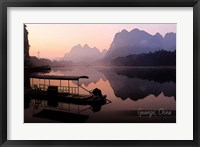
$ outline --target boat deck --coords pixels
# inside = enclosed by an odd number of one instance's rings
[[[38,75],[33,75],[31,76],[32,80],[32,88],[26,93],[26,91],[25,90],[25,95],[27,95],[31,96],[31,98],[39,100],[46,100],[51,102],[53,106],[53,103],[61,102],[77,104],[88,105],[99,104],[97,103],[102,104],[106,103],[106,95],[99,94],[94,94],[81,86],[80,86],[79,81],[79,79],[87,79],[90,77],[86,76],[72,76],[54,75],[36,74]],[[42,79],[44,80],[44,84],[34,84],[33,81],[34,78],[38,79]],[[89,93],[88,95],[84,95],[79,93],[79,89],[80,87],[87,91]],[[51,85],[51,80],[60,80],[60,85],[54,86],[56,85]],[[77,82],[76,86],[71,86],[69,83],[69,81],[77,81],[78,83]],[[62,80],[66,80],[68,84],[66,87],[62,86],[61,81],[64,81]],[[46,80],[48,80],[49,81],[47,85],[45,81]]]

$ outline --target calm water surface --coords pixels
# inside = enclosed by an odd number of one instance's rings
[[[176,68],[150,68],[118,67],[64,67],[60,68],[52,68],[51,72],[46,74],[56,75],[77,76],[89,76],[89,79],[80,79],[80,85],[88,90],[92,90],[96,88],[100,88],[103,94],[107,95],[107,99],[111,101],[104,105],[96,107],[76,105],[64,103],[59,103],[57,108],[51,108],[47,106],[47,102],[44,101],[40,104],[36,105],[34,100],[30,100],[30,102],[27,106],[24,111],[24,122],[67,122],[60,119],[56,119],[56,117],[44,118],[41,116],[36,116],[37,113],[45,109],[51,110],[55,110],[59,111],[61,116],[69,117],[69,119],[74,119],[73,122],[100,123],[157,123],[176,123]],[[56,81],[51,81],[50,85],[58,85],[67,86],[67,82],[65,81],[60,82],[55,80]],[[30,79],[30,85],[37,84],[44,84],[43,80],[34,79]],[[79,93],[88,94],[85,90],[81,89]],[[76,83],[70,82],[70,86]],[[53,113],[52,113],[49,115],[58,115]],[[80,116],[80,120],[75,118]],[[65,112],[69,112],[70,113],[66,115]],[[48,85],[48,82],[44,83]],[[26,96],[25,99],[26,102]]]

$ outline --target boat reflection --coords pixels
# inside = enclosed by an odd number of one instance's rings
[[[103,103],[99,104],[98,103],[90,105],[81,105],[63,102],[58,102],[57,107],[55,103],[54,106],[53,106],[48,104],[48,101],[40,99],[32,99],[32,105],[34,105],[33,110],[32,116],[38,118],[40,118],[47,119],[48,122],[48,120],[52,120],[51,122],[70,123],[81,123],[86,122],[89,117],[90,116],[82,113],[85,111],[90,110],[94,112],[96,112],[100,111],[102,106],[108,104],[112,102],[110,101],[105,101],[104,105]]]

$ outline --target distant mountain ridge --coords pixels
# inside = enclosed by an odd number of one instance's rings
[[[153,52],[157,51],[162,49],[168,51],[172,51],[176,50],[176,33],[171,32],[166,34],[164,37],[158,33],[157,33],[154,35],[152,35],[142,30],[136,29],[131,30],[133,31],[128,32],[127,30],[123,30],[115,35],[115,36],[108,51],[105,56],[106,61],[107,60],[111,60],[114,59],[118,57],[123,57],[134,54],[137,55],[137,54]]]
[[[61,60],[76,62],[76,63],[79,62],[91,62],[95,61],[104,57],[104,56],[107,52],[108,51],[104,49],[101,53],[96,47],[90,48],[92,47],[90,47],[86,44],[83,46],[82,46],[79,44],[73,47],[72,48],[68,54],[67,52]]]
[[[152,53],[156,51],[163,50],[172,52],[176,50],[176,33],[172,32],[167,33],[164,37],[159,33],[152,35],[143,30],[135,29],[134,29],[129,32],[125,29],[120,32],[116,33],[108,51],[105,48],[101,53],[99,49],[95,47],[91,47],[87,44],[86,44],[82,46],[79,44],[71,48],[70,52],[65,54],[63,58],[59,59],[65,61],[71,61],[75,63],[85,64],[86,63],[99,64],[104,63],[106,64],[113,60],[118,58],[119,57],[125,57],[131,55],[137,55],[145,53]]]

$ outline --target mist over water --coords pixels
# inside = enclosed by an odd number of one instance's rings
[[[157,68],[149,67],[151,68],[119,67],[102,67],[80,66],[78,67],[72,67],[52,68],[52,71],[48,74],[52,75],[81,76],[89,76],[89,79],[80,79],[80,85],[89,90],[97,88],[101,89],[103,94],[107,95],[107,99],[111,101],[111,103],[94,108],[90,108],[87,106],[81,106],[70,104],[59,104],[59,106],[70,110],[70,112],[80,112],[81,115],[87,116],[87,119],[84,119],[83,122],[112,123],[130,123],[139,122],[143,123],[148,122],[176,122],[176,82],[175,78],[176,74],[176,68]],[[58,122],[56,121],[41,119],[33,116],[29,113],[33,113],[33,107],[29,107],[31,108],[25,109],[25,122]],[[88,94],[84,89],[80,89],[80,93]],[[43,82],[33,79],[34,82]],[[55,81],[55,85],[60,83]],[[66,84],[63,80],[62,85]],[[170,113],[168,116],[168,112]]]

